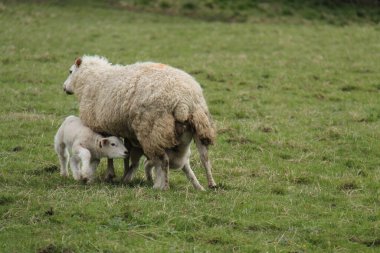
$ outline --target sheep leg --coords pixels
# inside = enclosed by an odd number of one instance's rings
[[[152,173],[154,166],[154,165],[151,160],[146,160],[145,162],[145,166],[144,166],[146,178],[148,182],[153,182],[153,178]]]
[[[186,175],[189,180],[193,185],[196,190],[200,190],[204,191],[205,190],[199,182],[190,166],[189,158],[186,163],[182,169]]]
[[[141,157],[143,154],[142,150],[138,148],[132,148],[130,152],[131,165],[130,166],[126,171],[125,169],[124,175],[123,182],[127,184],[130,183],[136,170],[138,169],[139,161]]]
[[[198,139],[200,138],[195,137],[194,139],[203,165],[206,171],[206,175],[208,182],[209,189],[210,188],[215,188],[216,186],[216,184],[213,178],[211,168],[211,163],[208,158],[208,150],[206,145],[202,144],[202,142]]]
[[[60,162],[60,172],[61,176],[67,177],[68,175],[68,154],[66,151],[65,145],[62,143],[63,144],[58,144],[55,146],[55,150],[58,155]]]
[[[130,168],[129,162],[131,155],[132,145],[128,140],[127,138],[124,138],[124,145],[127,149],[128,150],[128,154],[125,159],[124,157],[123,163],[124,169],[123,177],[123,181],[126,176],[128,171],[129,171],[129,166]]]
[[[164,154],[162,159],[158,160],[154,163],[154,167],[156,168],[157,176],[153,187],[154,189],[167,190],[169,189],[169,181],[168,177],[169,169],[169,159],[167,155],[168,154]]]
[[[111,158],[107,159],[107,171],[105,176],[105,180],[108,182],[112,182],[115,177],[115,173],[113,159],[109,159]]]
[[[124,180],[124,179],[126,176],[128,172],[130,167],[129,163],[130,157],[130,155],[128,155],[125,159],[124,157],[123,163],[124,169],[123,178],[123,182]]]

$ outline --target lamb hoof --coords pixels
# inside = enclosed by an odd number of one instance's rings
[[[205,191],[204,187],[200,186],[201,187],[196,188],[196,190],[201,191]]]
[[[81,176],[77,174],[73,174],[73,176],[74,180],[78,181],[81,180]]]

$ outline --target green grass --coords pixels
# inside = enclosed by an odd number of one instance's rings
[[[276,19],[250,23],[206,22],[192,19],[130,12],[96,4],[86,6],[75,4],[27,4],[7,2],[0,7],[0,252],[252,252],[378,252],[380,248],[380,71],[380,27],[372,22],[350,23],[344,26],[331,25],[323,21],[307,22],[280,22]],[[65,116],[78,113],[76,98],[63,94],[62,85],[75,58],[83,54],[97,54],[108,57],[111,62],[123,64],[149,60],[170,64],[191,73],[201,84],[218,129],[218,138],[210,153],[219,189],[196,193],[182,172],[170,172],[170,190],[166,192],[155,191],[145,181],[141,168],[133,185],[109,184],[102,180],[105,170],[105,160],[99,166],[97,183],[85,185],[60,177],[57,169],[58,161],[53,149],[53,136]],[[197,154],[193,148],[192,167],[204,187],[206,179]],[[120,179],[122,163],[117,161],[117,172]]]
[[[157,0],[125,0],[117,1],[111,0],[112,5],[129,10],[138,11],[145,11],[155,13],[162,13],[168,15],[184,15],[210,21],[220,20],[226,22],[271,22],[274,20],[281,22],[311,22],[315,21],[338,25],[344,25],[356,22],[368,22],[379,23],[380,17],[379,2],[375,0],[310,0],[306,1],[302,0],[268,0],[264,1],[260,0]]]

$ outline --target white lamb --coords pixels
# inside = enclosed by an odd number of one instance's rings
[[[54,147],[60,161],[60,172],[62,176],[68,176],[68,160],[70,161],[70,165],[74,179],[79,180],[81,179],[86,182],[90,182],[93,181],[95,171],[101,157],[116,158],[122,158],[127,157],[128,153],[121,139],[113,136],[106,138],[94,132],[89,128],[83,125],[80,119],[75,116],[68,116],[61,125],[56,134],[54,140]],[[81,162],[82,168],[78,168]]]
[[[169,189],[168,176],[169,167],[182,167],[196,189],[202,189],[188,163],[190,141],[194,139],[206,172],[209,187],[216,187],[211,171],[211,164],[208,158],[208,145],[213,143],[215,138],[215,131],[200,85],[188,74],[178,69],[163,64],[147,62],[123,66],[110,64],[105,58],[94,56],[85,56],[82,58],[78,58],[70,69],[70,74],[64,84],[64,89],[67,94],[75,94],[79,101],[80,118],[85,124],[95,131],[125,138],[127,147],[131,153],[132,165],[126,169],[124,181],[128,182],[132,179],[133,173],[136,169],[140,158],[143,154],[148,157],[147,170],[154,165],[157,175],[153,188]]]
[[[193,185],[195,189],[200,190],[204,190],[203,186],[201,185],[195,175],[190,166],[190,156],[191,154],[190,145],[192,138],[192,134],[190,130],[181,135],[180,140],[180,144],[173,149],[169,150],[166,152],[169,158],[169,169],[182,169],[190,181]],[[148,181],[153,181],[152,173],[154,166],[154,162],[148,159],[144,163],[146,177]],[[131,167],[138,167],[134,163],[135,159],[132,159],[132,163]]]

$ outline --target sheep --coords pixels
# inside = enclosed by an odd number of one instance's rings
[[[208,158],[208,146],[215,141],[215,130],[200,86],[193,77],[183,71],[161,63],[143,62],[124,66],[120,65],[113,65],[105,58],[97,56],[84,56],[77,59],[70,69],[70,73],[64,84],[64,91],[68,94],[75,94],[79,102],[80,119],[95,132],[102,132],[125,138],[127,148],[131,151],[132,164],[128,168],[128,160],[126,159],[124,182],[130,182],[141,156],[145,155],[156,170],[157,175],[153,187],[164,190],[169,189],[168,172],[170,163],[169,159],[176,156],[180,160],[187,156],[188,152],[178,152],[178,147],[187,147],[194,138],[203,165],[205,169],[209,187],[216,187],[211,170],[211,164]],[[180,138],[187,134],[192,138]],[[193,172],[191,178],[197,180]]]
[[[58,130],[54,138],[54,147],[60,161],[60,174],[66,178],[68,175],[68,160],[70,161],[70,165],[74,179],[77,180],[82,180],[89,183],[93,181],[93,176],[101,157],[116,158],[124,158],[128,153],[121,139],[113,136],[104,138],[103,136],[94,132],[89,128],[83,125],[79,117],[73,116],[68,116],[64,121]],[[81,161],[82,168],[78,168]]]

